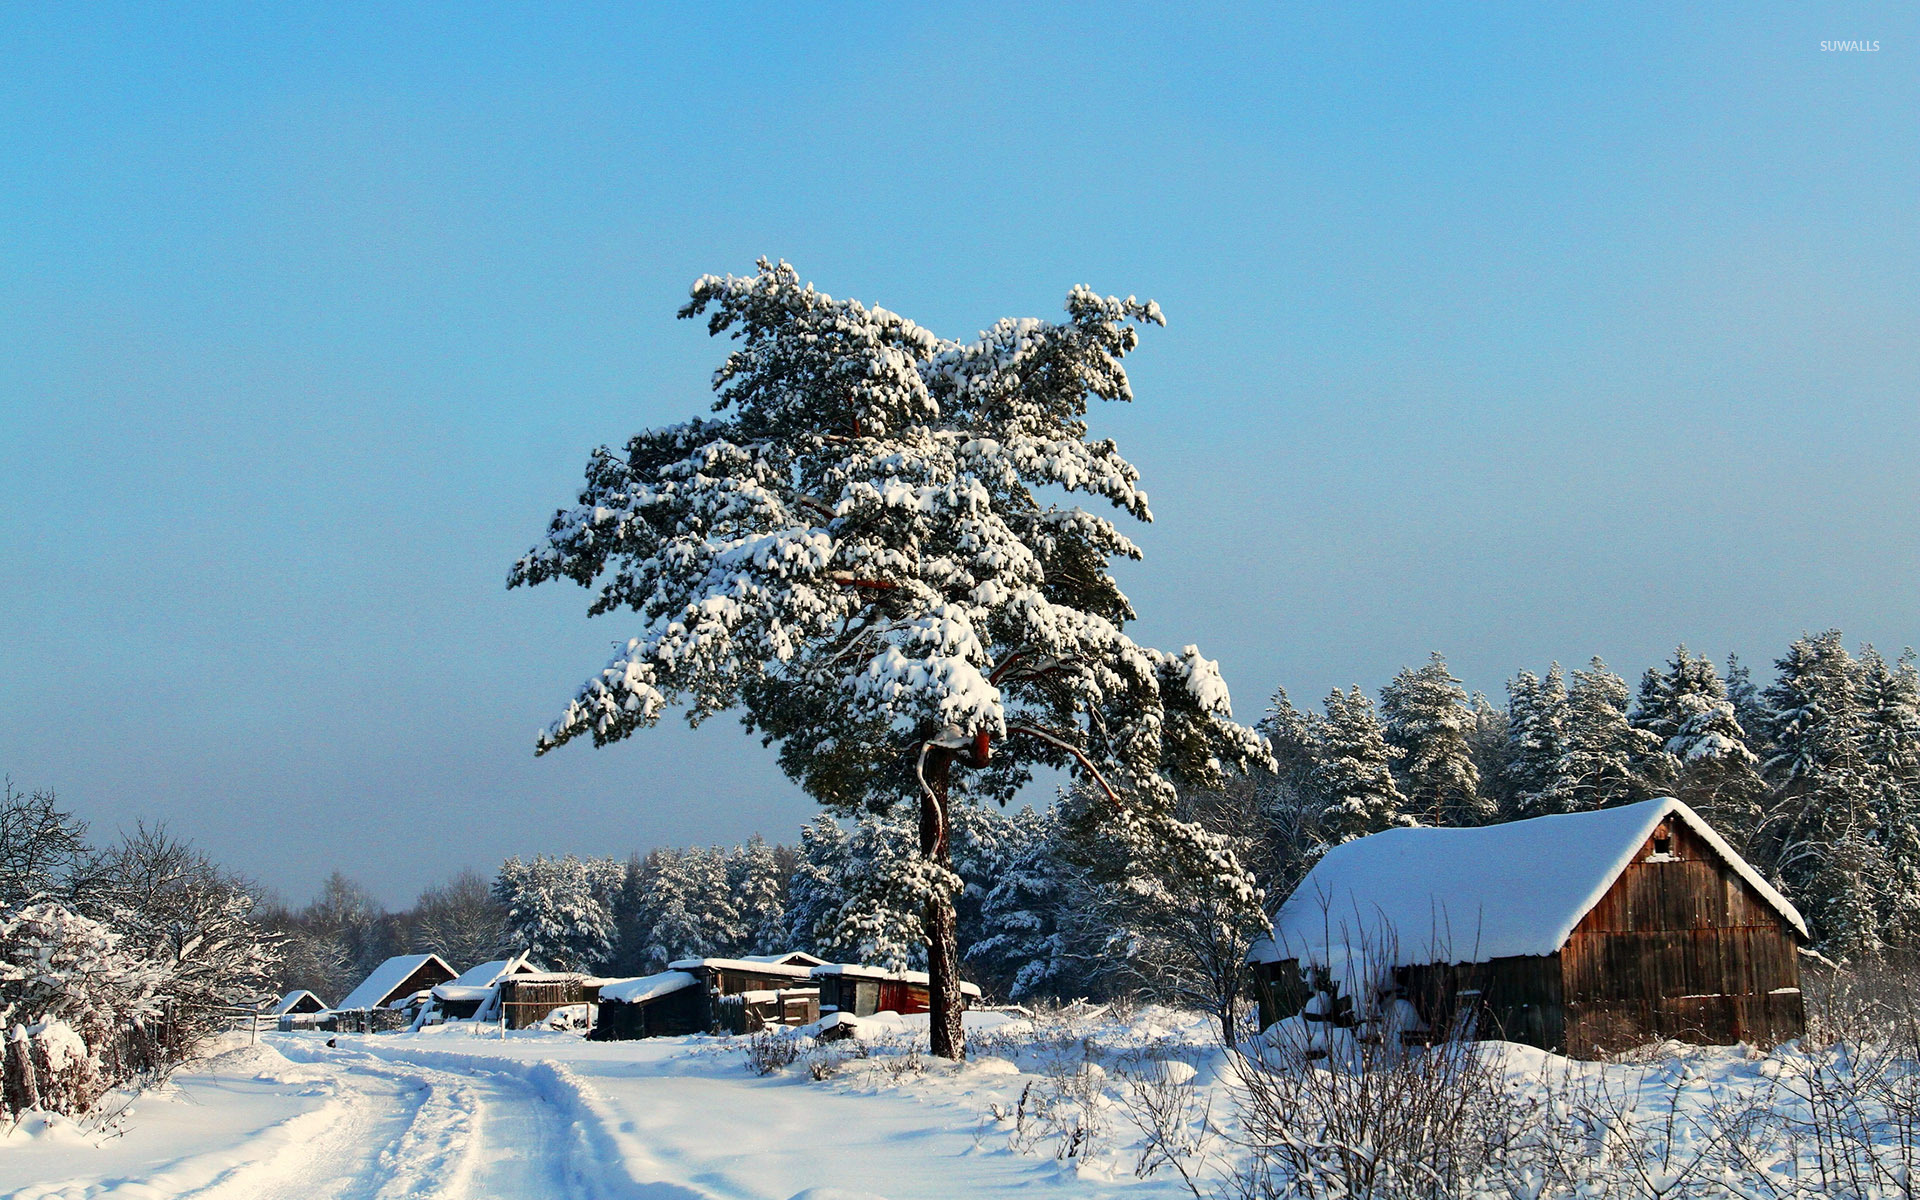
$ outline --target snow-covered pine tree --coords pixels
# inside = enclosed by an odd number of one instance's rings
[[[1659,750],[1655,737],[1632,727],[1627,718],[1628,693],[1625,681],[1608,669],[1601,658],[1594,656],[1586,670],[1573,672],[1567,695],[1567,749],[1558,770],[1564,792],[1554,811],[1575,812],[1610,807],[1650,797],[1651,792],[1636,767]]]
[[[1524,669],[1507,683],[1509,748],[1505,782],[1510,799],[1509,811],[1515,818],[1524,818],[1561,812],[1569,797],[1560,773],[1568,748],[1569,703],[1561,665],[1554,661],[1543,679]]]
[[[503,863],[494,883],[493,894],[505,908],[509,940],[529,951],[533,957],[552,969],[593,971],[611,961],[616,933],[610,904],[624,871],[615,860],[583,860],[571,854],[559,859],[542,855],[528,862],[514,856]]]
[[[754,276],[699,279],[682,316],[709,314],[709,331],[740,340],[715,377],[717,417],[639,434],[622,454],[595,451],[577,505],[556,513],[544,542],[515,565],[509,586],[565,579],[598,590],[592,613],[635,610],[643,627],[539,740],[542,753],[583,735],[602,745],[622,739],[684,702],[693,722],[732,708],[779,750],[782,768],[829,809],[845,815],[917,796],[926,896],[934,1053],[963,1057],[953,896],[949,895],[950,772],[962,766],[972,796],[1005,801],[1040,763],[1097,780],[1114,823],[1159,824],[1165,836],[1183,836],[1169,817],[1176,784],[1215,785],[1231,765],[1263,758],[1264,745],[1234,722],[1217,667],[1192,648],[1173,655],[1137,645],[1122,631],[1134,612],[1108,570],[1111,559],[1140,553],[1108,518],[1042,498],[1058,490],[1095,496],[1143,521],[1150,515],[1136,472],[1111,441],[1088,437],[1089,398],[1131,399],[1122,357],[1136,346],[1136,325],[1162,321],[1156,305],[1072,290],[1064,323],[1006,319],[969,344],[941,339],[894,313],[816,292],[788,264],[761,262]]]
[[[1380,712],[1388,743],[1400,751],[1396,772],[1409,809],[1431,824],[1476,825],[1493,818],[1491,806],[1478,795],[1479,774],[1473,762],[1469,738],[1474,725],[1473,713],[1461,681],[1453,676],[1437,650],[1421,668],[1404,668],[1382,690]]]
[[[785,899],[785,886],[775,854],[760,835],[754,834],[744,846],[737,847],[727,860],[728,885],[741,934],[729,952],[736,954],[764,954],[784,952],[788,948],[787,933],[788,917]]]
[[[1369,698],[1356,684],[1346,694],[1335,688],[1324,701],[1325,718],[1316,724],[1316,766],[1312,782],[1313,793],[1324,803],[1318,822],[1320,836],[1329,847],[1398,825],[1412,823],[1405,812],[1406,802],[1395,781],[1391,765],[1396,751],[1390,746]]]

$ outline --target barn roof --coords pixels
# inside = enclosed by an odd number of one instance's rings
[[[672,961],[668,965],[669,969],[687,971],[731,969],[745,973],[805,978],[815,969],[807,963],[795,963],[784,961],[788,956],[779,956],[780,961],[769,961],[767,956],[753,959],[740,959],[717,957],[691,958]]]
[[[287,993],[278,1001],[272,1011],[273,1015],[280,1016],[296,1010],[303,1012],[318,1012],[325,1011],[327,1006],[314,992],[304,989],[298,989]],[[312,1005],[311,1009],[304,1006],[309,1000]]]
[[[678,970],[668,970],[644,977],[618,980],[604,985],[599,992],[599,1001],[619,1003],[642,1003],[696,985],[699,981],[694,975]]]
[[[1601,900],[1661,821],[1674,814],[1708,843],[1759,896],[1804,936],[1808,931],[1802,916],[1688,806],[1667,797],[1611,809],[1542,817],[1483,827],[1393,829],[1330,849],[1275,915],[1272,939],[1257,942],[1249,958],[1262,961],[1296,958],[1344,971],[1347,963],[1364,959],[1376,966],[1428,962],[1474,962],[1513,956],[1545,956],[1558,952],[1583,917]]]
[[[501,979],[511,974],[530,974],[535,970],[527,961],[527,954],[523,953],[513,958],[482,963],[469,969],[450,981],[435,986],[432,990],[435,997],[442,1000],[462,1001],[467,1000],[484,1000]]]
[[[429,964],[437,964],[448,979],[457,974],[436,954],[395,955],[382,963],[340,1003],[339,1008],[345,1012],[384,1007],[395,997],[394,993],[421,968]]]

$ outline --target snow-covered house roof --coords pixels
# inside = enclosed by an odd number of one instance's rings
[[[1385,831],[1332,848],[1309,873],[1276,914],[1271,940],[1262,939],[1248,956],[1257,962],[1297,959],[1341,970],[1362,958],[1376,965],[1475,962],[1514,956],[1548,956],[1559,951],[1579,923],[1607,893],[1662,820],[1674,815],[1712,847],[1753,890],[1804,937],[1808,931],[1801,914],[1683,802],[1665,798],[1610,809],[1545,817],[1475,828],[1416,828]]]
[[[302,988],[286,993],[276,1004],[272,1011],[273,1016],[282,1016],[292,1012],[326,1012],[327,1005],[313,992]]]
[[[695,985],[700,981],[693,975],[682,970],[668,970],[643,977],[618,980],[602,986],[599,992],[600,1002],[629,1003],[643,1003]]]
[[[404,999],[413,992],[453,978],[457,973],[436,954],[395,955],[382,963],[340,1003],[339,1010],[352,1011],[385,1007],[396,999]],[[404,987],[419,975],[434,975],[430,981],[414,983],[412,988]]]
[[[523,953],[513,958],[483,963],[469,969],[450,981],[433,986],[432,993],[435,999],[457,1001],[485,1000],[500,980],[510,975],[534,974],[535,969],[527,961],[527,955]]]

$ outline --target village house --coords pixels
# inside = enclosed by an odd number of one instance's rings
[[[1457,1030],[1589,1058],[1663,1037],[1705,1044],[1771,1044],[1800,1035],[1804,1027],[1798,950],[1809,934],[1801,915],[1692,810],[1675,799],[1661,799],[1616,808],[1480,827],[1393,829],[1332,848],[1277,912],[1271,938],[1256,943],[1250,957],[1263,1027],[1290,1016],[1362,1026],[1372,1013],[1411,1038]]]
[[[428,1001],[432,987],[456,979],[457,973],[436,954],[396,955],[384,961],[325,1018],[323,1027],[345,1032],[374,1032],[405,1027],[411,1024],[420,1007]]]
[[[317,1026],[322,1015],[328,1010],[323,1001],[311,990],[300,989],[286,993],[273,1007],[272,1014],[280,1031],[288,1031],[298,1028],[311,1028]]]

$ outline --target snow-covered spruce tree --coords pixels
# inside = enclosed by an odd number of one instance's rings
[[[969,947],[967,955],[1012,1002],[1056,993],[1065,969],[1063,941],[1057,927],[1061,889],[1058,874],[1054,811],[1051,807],[1044,813],[1023,807],[1010,818],[1003,848],[1005,863],[982,899],[982,936]]]
[[[494,897],[505,907],[509,940],[547,967],[560,970],[596,970],[611,961],[615,932],[611,903],[624,875],[622,865],[612,860],[583,860],[571,854],[559,859],[542,855],[529,862],[513,856],[502,865],[493,886]]]
[[[787,927],[786,888],[776,855],[761,836],[756,834],[729,855],[726,862],[728,888],[739,934],[729,952],[736,954],[780,953],[787,949]]]
[[[1562,812],[1569,798],[1560,772],[1568,747],[1568,696],[1560,664],[1553,662],[1543,680],[1525,669],[1508,682],[1509,708],[1509,752],[1505,782],[1510,798],[1509,810],[1514,817],[1523,818]]]
[[[1319,818],[1319,835],[1329,847],[1413,821],[1405,814],[1406,802],[1395,781],[1391,765],[1397,751],[1390,746],[1370,700],[1356,684],[1345,694],[1335,688],[1324,701],[1325,719],[1314,724],[1316,747],[1312,789],[1323,805]]]
[[[945,878],[927,878],[938,867],[917,851],[914,833],[918,817],[910,800],[882,814],[864,814],[854,820],[851,832],[839,848],[837,866],[840,872],[834,905],[823,910],[813,926],[814,952],[826,958],[876,965],[895,970],[926,970],[927,958],[923,922],[925,897],[935,889],[950,896],[958,892],[963,883],[949,870]]]
[[[1176,837],[1169,814],[1176,783],[1212,783],[1227,766],[1263,755],[1259,741],[1234,723],[1218,668],[1191,648],[1173,655],[1137,645],[1122,630],[1134,611],[1109,574],[1109,560],[1139,553],[1108,518],[1045,497],[1060,491],[1092,495],[1144,521],[1150,514],[1135,471],[1111,441],[1091,439],[1085,419],[1090,398],[1131,399],[1122,357],[1136,346],[1136,324],[1162,321],[1156,305],[1071,291],[1065,321],[1002,320],[971,343],[944,340],[891,312],[815,292],[788,264],[762,262],[753,276],[699,279],[683,312],[740,341],[715,376],[717,417],[637,434],[622,453],[595,451],[577,505],[556,513],[545,540],[514,567],[509,586],[565,579],[598,590],[591,612],[636,611],[642,627],[539,740],[542,753],[584,735],[599,745],[621,740],[683,702],[693,722],[731,708],[778,750],[782,768],[831,811],[845,815],[917,797],[935,1054],[964,1055],[949,849],[952,769],[961,766],[967,794],[1005,801],[1040,763],[1098,780],[1113,822],[1154,824]]]
[[[1381,715],[1388,743],[1401,752],[1396,769],[1410,810],[1432,824],[1479,825],[1493,818],[1491,806],[1478,795],[1479,774],[1473,763],[1469,738],[1475,720],[1462,682],[1453,676],[1437,650],[1423,667],[1402,669],[1381,691]]]
[[[1758,761],[1747,745],[1747,739],[1725,685],[1712,662],[1681,645],[1664,668],[1650,668],[1644,676],[1629,722],[1657,739],[1660,749],[1640,766],[1651,787],[1670,792],[1701,813],[1746,853],[1762,817],[1765,788],[1757,773]]]
[[[1870,646],[1860,654],[1857,693],[1862,725],[1862,752],[1872,791],[1868,804],[1880,827],[1876,838],[1888,871],[1876,893],[1880,899],[1879,925],[1886,944],[1904,950],[1920,950],[1920,684],[1911,650],[1892,664]]]
[[[1483,693],[1476,690],[1471,695],[1472,724],[1467,738],[1470,758],[1478,774],[1481,799],[1495,814],[1511,811],[1511,799],[1506,783],[1510,753],[1509,732],[1509,714],[1505,708],[1494,705]]]
[[[1627,684],[1596,655],[1586,670],[1573,672],[1568,692],[1567,749],[1558,770],[1564,797],[1556,802],[1554,811],[1577,812],[1609,807],[1651,797],[1652,793],[1638,768],[1640,763],[1659,751],[1656,738],[1632,727],[1627,718],[1628,698]]]

